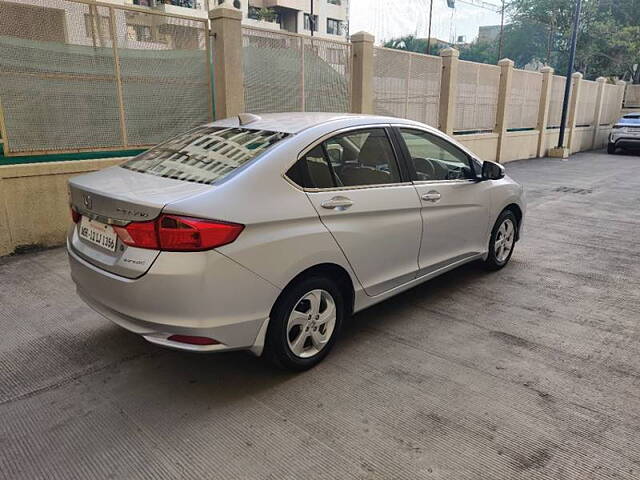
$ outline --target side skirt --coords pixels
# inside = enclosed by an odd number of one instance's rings
[[[371,297],[366,295],[363,290],[356,292],[356,299],[354,307],[354,313],[358,312],[383,301],[411,288],[465,264],[479,259],[486,258],[487,252],[482,252],[465,256],[443,266],[432,267],[425,272],[425,270],[421,270],[418,277],[413,280],[392,289],[379,295]]]

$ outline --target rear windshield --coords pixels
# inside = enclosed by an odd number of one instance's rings
[[[620,124],[633,125],[640,125],[640,115],[636,114],[632,114],[634,115],[627,115],[623,116],[621,120],[619,122]]]
[[[199,183],[210,184],[227,176],[232,172],[257,156],[279,141],[290,135],[286,133],[238,128],[208,127],[199,127],[159,145],[123,164],[122,167],[139,172],[170,178]]]

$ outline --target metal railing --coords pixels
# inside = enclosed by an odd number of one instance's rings
[[[244,26],[242,30],[244,67],[245,105],[246,110],[256,113],[280,111],[323,111],[348,112],[350,107],[351,45],[345,42]]]
[[[0,115],[5,155],[25,155],[76,152],[88,150],[123,150],[152,145],[212,118],[211,69],[209,58],[209,29],[207,21],[131,6],[123,6],[84,0],[26,0],[19,4],[0,0]]]

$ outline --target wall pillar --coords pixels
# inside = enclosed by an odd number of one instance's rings
[[[543,77],[539,106],[537,124],[536,128],[539,132],[536,154],[536,157],[543,157],[546,153],[546,138],[549,109],[554,69],[548,66],[544,66],[541,70]]]
[[[211,33],[213,37],[214,79],[214,92],[216,116],[217,119],[235,116],[244,111],[243,55],[241,22],[242,18],[242,12],[225,4],[223,4],[210,10],[209,15],[211,22]]]
[[[572,77],[571,96],[570,100],[567,130],[568,128],[567,147],[570,153],[580,149],[573,149],[575,143],[576,133],[577,112],[578,104],[580,99],[581,83],[583,75],[579,72],[573,72]]]
[[[13,243],[10,231],[8,217],[6,209],[6,201],[4,197],[6,188],[4,188],[2,175],[0,172],[0,256],[7,255],[13,252],[15,247]]]
[[[624,99],[626,88],[626,82],[621,80],[617,80],[615,85],[621,86],[618,99],[617,102],[617,106],[618,110],[616,116],[618,118],[622,117],[622,112],[624,108]]]
[[[605,86],[607,81],[605,77],[599,77],[596,79],[597,85],[597,92],[594,115],[593,118],[593,129],[591,147],[592,149],[601,147],[597,143],[598,134],[600,129],[600,125],[602,112],[603,103]]]
[[[443,132],[449,135],[453,134],[455,118],[458,69],[459,55],[459,51],[453,48],[446,48],[439,53],[442,58],[442,72],[440,93],[439,106],[439,129]]]
[[[373,69],[374,55],[374,36],[366,32],[361,31],[354,34],[350,37],[352,45],[351,53],[352,59],[351,113],[374,114],[374,87],[373,83],[374,73]]]
[[[496,116],[496,123],[493,131],[498,134],[498,139],[496,157],[496,161],[500,163],[503,155],[503,143],[507,132],[508,112],[508,105],[510,96],[514,62],[507,58],[499,60],[498,65],[501,69]]]

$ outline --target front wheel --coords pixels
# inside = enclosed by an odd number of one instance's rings
[[[344,317],[344,301],[340,290],[332,280],[324,277],[309,277],[299,281],[288,288],[277,301],[273,309],[267,334],[265,349],[266,356],[279,367],[299,371],[309,369],[321,361],[329,352],[336,340]]]
[[[610,154],[615,154],[616,148],[615,144],[613,143],[608,143],[607,148],[607,153]]]
[[[488,255],[484,263],[489,270],[498,270],[504,267],[510,259],[514,249],[518,225],[515,215],[509,210],[504,210],[498,218],[493,228],[490,239]]]

